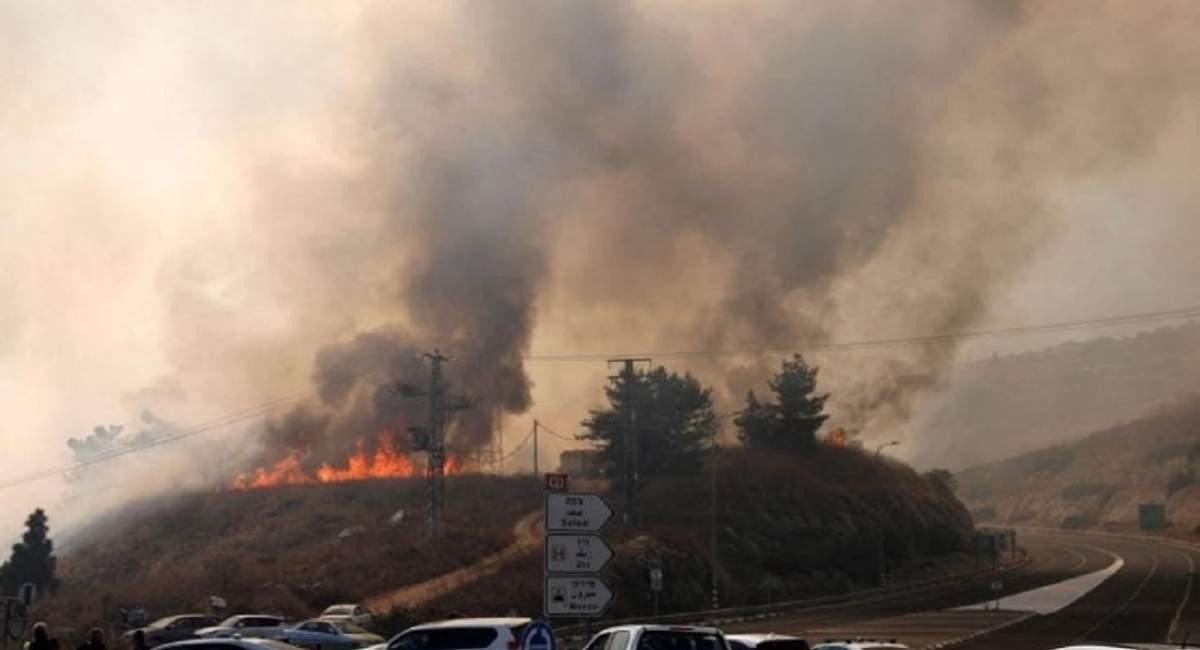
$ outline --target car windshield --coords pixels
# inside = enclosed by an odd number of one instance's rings
[[[62,650],[78,650],[98,627],[112,649],[248,650],[251,637],[303,641],[306,650],[349,650],[387,638],[400,650],[800,650],[1046,650],[1156,645],[1200,650],[1200,0],[0,0],[0,619],[0,650],[23,650],[39,620]],[[196,626],[176,616],[224,618]]]

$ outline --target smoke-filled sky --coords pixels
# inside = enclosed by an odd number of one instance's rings
[[[485,440],[500,412],[510,441],[536,416],[567,434],[600,398],[605,364],[525,361],[527,355],[761,348],[951,332],[1200,304],[1197,195],[1200,6],[1188,0],[1143,2],[675,2],[29,2],[0,2],[0,333],[0,479],[69,461],[67,442],[101,424],[160,427],[196,423],[306,390],[321,393],[260,437],[261,420],[211,433],[235,444],[148,455],[108,492],[119,498],[171,482],[189,483],[289,439],[291,421],[343,448],[360,424],[391,409],[373,392],[377,383],[413,373],[415,353],[437,346],[455,354],[450,376],[480,401],[455,434],[463,445]],[[835,421],[872,436],[904,429],[964,354],[988,351],[977,344],[968,350],[914,347],[819,355]],[[668,362],[702,376],[729,410],[779,362],[767,354]],[[63,499],[62,481],[51,479],[5,491],[0,532],[31,508]],[[919,461],[920,434],[909,432],[908,455]]]

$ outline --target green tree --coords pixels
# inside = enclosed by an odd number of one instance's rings
[[[631,415],[635,434],[638,472],[641,478],[655,475],[692,473],[701,470],[708,439],[716,433],[717,423],[712,404],[711,391],[689,374],[679,375],[660,367],[653,370],[620,374],[605,390],[609,404],[606,408],[594,409],[581,424],[586,431],[577,437],[594,442],[599,447],[601,463],[608,475],[619,482],[623,480],[621,469],[625,463],[626,433]]]
[[[767,382],[775,401],[760,401],[753,390],[748,393],[745,406],[735,422],[739,432],[739,439],[748,447],[781,451],[810,451],[816,446],[816,434],[829,416],[822,412],[829,395],[816,393],[819,369],[808,365],[799,354],[783,361],[781,370]]]
[[[57,583],[55,576],[56,568],[56,559],[53,553],[53,543],[48,534],[47,516],[39,507],[26,520],[26,529],[21,542],[13,545],[11,558],[0,569],[1,580],[5,594],[13,595],[23,583],[34,583],[40,592],[53,589]]]

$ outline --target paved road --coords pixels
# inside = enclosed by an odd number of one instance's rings
[[[987,584],[966,585],[955,593],[898,602],[842,608],[836,612],[802,613],[774,619],[726,626],[729,632],[769,631],[800,634],[812,640],[861,637],[894,638],[915,648],[939,648],[954,645],[957,650],[1028,649],[1049,648],[1078,641],[1164,641],[1174,628],[1178,636],[1200,621],[1200,606],[1190,596],[1189,575],[1200,560],[1200,552],[1148,541],[1042,532],[1022,534],[1022,543],[1033,559],[1027,568],[1006,578],[1000,595],[1015,594],[1110,567],[1116,555],[1125,562],[1109,579],[1058,612],[1041,614],[1015,611],[964,611],[957,608],[987,600],[992,595]]]

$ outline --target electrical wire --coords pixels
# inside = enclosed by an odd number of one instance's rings
[[[1036,325],[920,336],[784,346],[624,354],[612,353],[538,354],[525,356],[526,362],[589,362],[604,361],[615,357],[642,356],[666,360],[811,351],[849,350],[991,338],[1000,338],[1034,334],[1108,328],[1124,325],[1155,323],[1200,317],[1200,305],[1186,308]],[[316,391],[308,391],[231,413],[140,445],[104,452],[76,462],[42,470],[0,481],[0,491],[52,476],[65,473],[125,456],[149,450],[264,415],[272,410],[315,396]],[[532,437],[532,429],[523,441],[499,460],[506,460],[522,449]],[[575,441],[543,426],[548,433],[563,440]]]
[[[562,435],[549,428],[542,422],[538,421],[538,425],[540,430],[550,434],[553,437],[570,442],[579,442],[575,438]]]
[[[853,350],[910,345],[925,345],[967,340],[1014,337],[1032,334],[1052,333],[1111,328],[1126,325],[1143,324],[1190,319],[1200,317],[1200,305],[1186,308],[1131,314],[1110,317],[1003,328],[967,331],[930,335],[822,343],[796,344],[765,347],[620,353],[588,353],[534,354],[524,357],[528,363],[581,362],[599,362],[615,358],[644,357],[665,360],[698,359],[725,356],[748,356],[778,353]]]

